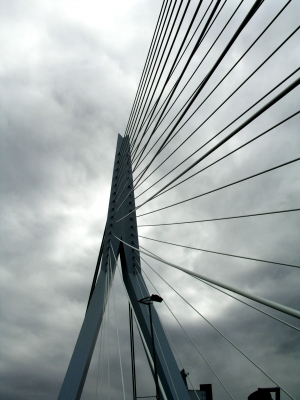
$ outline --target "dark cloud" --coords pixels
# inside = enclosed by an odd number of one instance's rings
[[[3,400],[52,399],[57,398],[83,319],[106,218],[113,160],[118,132],[124,133],[159,11],[160,2],[83,2],[79,1],[13,2],[2,0],[1,34],[3,53],[1,76],[1,195],[2,199],[1,316],[2,387],[0,393]],[[146,257],[147,262],[220,331],[296,398],[300,396],[297,384],[300,352],[298,332],[246,306],[187,275]],[[173,345],[179,367],[188,370],[192,385],[197,388],[200,383],[213,383],[214,399],[227,398],[221,385],[199,354],[199,349],[236,399],[245,399],[255,388],[275,385],[250,363],[168,286],[143,262],[142,266],[155,287],[145,278],[150,292],[159,291],[198,349],[193,346],[164,303],[156,307]],[[244,219],[162,227],[140,227],[139,234],[161,240],[210,250],[300,265],[298,212]],[[138,224],[186,221],[286,209],[299,207],[299,165],[295,163],[264,175],[166,210],[138,218]],[[297,269],[210,254],[157,243],[140,238],[141,245],[169,261],[290,307],[299,309],[299,275]],[[138,215],[205,192],[290,160],[299,156],[299,115],[183,184],[143,206]],[[298,32],[248,82],[136,191],[137,196],[239,115],[299,66]],[[227,98],[298,25],[299,4],[293,1],[229,76],[208,99],[154,162],[146,176]],[[122,399],[122,387],[112,295],[109,302],[110,323],[104,324],[97,342],[82,397],[87,400],[99,396],[102,386],[102,398]],[[294,90],[196,167],[193,172],[201,169],[298,110],[299,88]],[[234,45],[187,115],[191,114],[285,3],[279,1],[275,4],[264,3]],[[115,277],[114,290],[126,395],[131,397],[131,378],[127,296],[118,272]],[[187,87],[186,93],[190,94],[212,66],[252,3],[245,1]],[[137,205],[147,199],[294,80],[296,74],[162,181],[137,199]],[[155,389],[142,344],[135,328],[138,396],[152,395]],[[227,2],[187,70],[187,76],[193,72],[232,13],[237,2]],[[294,318],[247,300],[251,304],[299,328]],[[171,113],[161,124],[159,134],[165,129],[187,98],[186,94],[175,103]],[[183,30],[179,35],[180,42],[197,3],[193,1]],[[146,158],[143,165],[155,154],[156,146]],[[168,89],[179,75],[175,70]],[[178,90],[187,83],[185,77]]]

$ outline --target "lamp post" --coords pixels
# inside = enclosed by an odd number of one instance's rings
[[[157,370],[156,357],[155,347],[154,336],[152,318],[152,313],[151,306],[153,302],[157,302],[161,303],[163,300],[161,297],[156,294],[152,294],[151,296],[146,297],[139,300],[137,301],[143,304],[148,305],[149,309],[150,321],[151,334],[152,342],[153,360],[154,368],[154,374],[156,390],[156,399],[160,399],[159,391],[158,378]]]

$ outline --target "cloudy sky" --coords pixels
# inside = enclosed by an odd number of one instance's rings
[[[6,400],[53,399],[57,398],[84,316],[91,283],[105,224],[117,133],[124,133],[162,1],[136,1],[0,0],[1,8],[1,372],[0,397]],[[300,352],[299,332],[258,312],[170,267],[145,257],[148,263],[199,311],[295,398],[300,398],[298,379]],[[190,373],[191,384],[212,383],[215,400],[230,398],[167,309],[168,305],[235,399],[244,399],[258,387],[273,387],[273,383],[232,347],[179,297],[179,296],[144,263],[143,268],[155,287],[144,276],[150,292],[158,291],[165,300],[157,309],[180,360],[177,365]],[[139,234],[151,238],[209,250],[286,263],[300,265],[298,212],[204,223],[139,228]],[[138,224],[145,225],[197,220],[299,208],[300,202],[299,161],[290,165],[240,184],[166,210],[139,217]],[[140,237],[140,244],[156,254],[177,264],[293,308],[300,309],[299,292],[299,269],[228,257],[161,244]],[[211,190],[299,157],[299,114],[268,133],[258,140],[183,184],[143,206],[136,214],[142,214]],[[292,73],[299,67],[299,30],[287,42],[195,135],[137,189],[136,195],[140,194]],[[294,0],[202,107],[197,112],[153,163],[148,172],[152,171],[246,79],[299,25],[300,2]],[[112,295],[101,342],[97,342],[82,399],[119,399],[123,396],[116,337],[114,306]],[[239,37],[187,115],[193,112],[287,2],[266,0]],[[299,89],[296,88],[193,170],[198,171],[299,110]],[[154,136],[158,138],[196,87],[206,75],[252,5],[253,1],[245,0],[228,26]],[[127,399],[131,397],[130,356],[126,295],[118,271],[115,277],[114,291]],[[176,94],[180,91],[240,2],[229,0],[225,5],[191,62]],[[136,332],[137,384],[139,396],[153,395],[155,387]],[[221,134],[220,140],[300,76],[298,71],[261,102]],[[135,201],[138,206],[204,153],[204,149]],[[295,326],[300,326],[297,320],[246,299],[250,303]],[[175,49],[174,57],[197,5],[192,1]],[[168,93],[197,39],[197,34],[171,79],[163,97]],[[196,27],[211,1],[204,0],[195,22]],[[143,167],[152,157],[156,146],[143,162]],[[216,138],[206,149],[217,143]]]

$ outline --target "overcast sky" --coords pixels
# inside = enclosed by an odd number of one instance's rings
[[[0,397],[5,400],[56,399],[58,395],[83,319],[105,224],[117,135],[124,133],[162,1],[24,0],[0,0],[1,8],[1,341],[1,380]],[[298,332],[167,266],[147,258],[147,262],[227,336],[296,399],[300,398],[299,379],[300,342]],[[162,227],[139,227],[139,234],[152,238],[210,250],[300,265],[299,212],[224,221]],[[138,224],[147,224],[186,221],[298,208],[300,204],[299,162],[232,187],[170,209],[138,218]],[[160,256],[182,266],[221,280],[258,295],[299,310],[299,269],[232,258],[160,244],[141,238],[140,244]],[[138,215],[199,194],[299,157],[299,114],[252,144],[175,189],[142,207]],[[275,385],[233,348],[143,263],[143,267],[156,289],[145,279],[151,293],[160,293],[235,399],[244,399],[259,387],[271,387]],[[295,70],[299,65],[299,30],[268,63],[210,120],[171,158],[136,191],[138,195]],[[154,162],[149,173],[222,102],[299,24],[299,2],[294,0],[227,79]],[[106,325],[99,364],[99,342],[97,343],[82,398],[121,399],[122,391],[112,297],[109,303],[110,323]],[[157,309],[182,363],[195,387],[202,383],[213,383],[214,400],[229,398],[163,303]],[[299,91],[298,87],[192,171],[197,171],[299,110]],[[266,0],[236,42],[191,110],[195,109],[286,2]],[[252,1],[246,0],[187,88],[182,100],[174,105],[174,113],[161,124],[160,133],[209,70],[252,5]],[[126,294],[117,271],[114,287],[127,399],[131,396],[130,357]],[[238,1],[228,0],[187,70],[187,77],[192,73],[236,7]],[[136,332],[137,382],[138,396],[154,395],[154,384]],[[225,131],[221,139],[299,76],[299,71],[251,111]],[[203,153],[202,151],[135,202],[140,204]],[[252,302],[250,303],[298,327],[299,321]],[[192,0],[183,29],[181,39],[198,3]],[[210,1],[205,0],[196,21],[200,20]],[[109,352],[110,356],[110,388],[107,378]],[[289,398],[282,392],[282,400]]]

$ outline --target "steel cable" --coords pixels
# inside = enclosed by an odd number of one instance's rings
[[[296,265],[292,264],[278,262],[261,259],[244,256],[237,255],[226,253],[220,252],[204,249],[188,246],[178,244],[164,241],[144,236],[140,235],[137,235],[140,237],[145,239],[154,241],[170,245],[188,249],[200,251],[215,254],[231,257],[255,261],[271,264],[285,266],[297,268],[300,268],[300,265]]]
[[[242,59],[262,36],[274,22],[290,3],[292,1],[289,0],[280,10],[266,27],[242,55],[213,89],[200,105],[201,106],[217,88]],[[203,124],[203,123],[194,131],[162,162],[139,184],[134,186],[137,188],[161,166],[193,135]],[[229,19],[216,39],[194,72],[192,77],[196,71],[199,67],[211,49],[218,38],[224,30],[240,6],[242,2],[241,2],[236,9]],[[184,87],[177,97],[172,105],[169,109],[166,114],[168,113],[184,89]],[[143,171],[133,180],[135,181],[140,175]],[[158,140],[163,136],[161,135],[154,145],[156,144]],[[217,111],[215,109],[214,113]],[[204,123],[207,121],[205,119]],[[196,92],[194,91],[193,95]]]
[[[147,129],[145,129],[145,133],[148,131],[151,125],[165,103],[171,94],[171,90],[163,102],[163,103],[152,120],[151,122],[151,119],[156,108],[159,102],[159,99],[156,100],[149,113],[145,117],[143,124],[141,124],[141,130],[148,119],[149,123]],[[211,5],[213,1],[214,0],[212,0],[202,18],[190,40],[179,59],[180,60],[188,47],[197,30],[202,22]],[[179,60],[174,66],[174,62],[172,66],[174,68],[170,70],[168,77],[171,77],[173,73],[177,67],[179,63]],[[174,38],[172,45],[174,44],[177,36],[178,30]],[[178,55],[179,57],[180,52],[179,50]],[[139,156],[140,153],[137,155]],[[139,151],[141,152],[142,150]]]
[[[136,111],[139,109],[138,105],[141,101],[140,92],[142,96],[148,76],[150,68],[153,63],[153,59],[155,55],[161,36],[161,32],[159,33],[162,21],[163,21],[165,12],[168,2],[168,0],[164,0],[162,5],[153,36],[151,42],[142,74],[134,102],[126,128],[125,132],[125,136],[131,136],[129,132],[131,125],[135,118]],[[122,151],[122,145],[120,150],[121,156],[121,163],[123,163],[123,158],[124,154]],[[156,42],[158,37],[158,42]]]
[[[119,196],[116,201],[117,204],[118,201],[120,196]],[[125,188],[126,182],[129,180],[127,179],[124,186]],[[238,8],[234,11],[236,12]],[[234,14],[233,14],[230,19],[231,19]],[[239,7],[241,3],[240,3],[238,7]],[[226,22],[228,23],[230,21]],[[123,189],[124,189],[124,188],[123,187]],[[226,24],[226,25],[227,25],[227,24]]]
[[[187,3],[186,7],[183,14],[179,25],[176,32],[172,45],[174,44],[186,14],[188,8],[190,4],[190,0]],[[159,100],[160,99],[165,88],[169,80],[169,78],[170,72],[162,88],[158,97],[158,99],[153,108],[150,115],[150,119],[154,112]],[[188,35],[190,28],[191,30],[192,23],[190,23],[190,24],[182,42],[182,43],[178,51],[172,66],[170,70],[171,71],[174,64],[179,56],[180,52],[185,41]],[[133,153],[133,157],[134,157],[145,135],[145,131],[144,134],[142,134],[141,138],[136,148],[135,147],[135,152]],[[196,13],[194,13],[193,20],[197,14],[200,8],[202,1],[203,0],[201,0],[198,5],[196,11]]]
[[[300,329],[266,312],[262,310],[255,307],[256,306],[251,305],[236,297],[231,294],[230,294],[206,281],[199,278],[196,278],[200,281],[213,288],[234,299],[263,314],[295,330],[300,332]],[[163,281],[168,284],[160,274],[151,267],[149,263],[147,263],[145,259],[141,257],[142,260],[152,269],[154,273],[160,277]],[[143,269],[143,273],[147,276],[144,271]]]
[[[204,356],[190,336],[179,321],[165,300],[164,299],[164,303],[185,334],[191,342],[204,361],[213,373],[231,399],[234,399],[228,390],[225,385],[219,377],[218,375]],[[135,259],[138,264],[143,272],[143,273],[147,278],[150,283],[154,288],[158,294],[159,294],[158,290],[157,290],[152,282],[141,266],[139,262]],[[152,269],[148,263],[142,258],[141,259]],[[199,400],[199,398],[196,392],[195,392],[198,398]]]
[[[174,203],[168,206],[163,207],[140,215],[139,216],[151,214],[177,205],[182,204],[195,199],[215,192],[223,189],[237,184],[253,178],[264,174],[280,168],[298,161],[300,160],[300,158],[297,158],[287,162],[268,169],[239,180],[235,181],[231,183],[203,193],[184,200],[179,202]],[[126,217],[126,216],[117,221],[117,222],[121,220]],[[131,211],[128,215],[132,212],[134,211]]]
[[[291,84],[271,100],[235,129],[217,144],[214,146],[203,155],[194,162],[188,167],[169,182],[160,189],[152,196],[140,205],[136,209],[142,206],[151,200],[153,200],[158,194],[162,192],[180,178],[188,172],[225,143],[262,114],[263,113],[275,104],[282,98],[296,88],[300,83],[300,77]]]
[[[197,110],[202,106],[211,95],[219,86],[226,78],[244,57],[267,30],[274,22],[288,5],[292,1],[289,0],[284,6],[276,15],[267,26],[249,47],[224,76],[214,88],[206,97],[201,103],[198,107]],[[175,150],[148,175],[146,179],[150,176],[174,154],[186,141],[190,139],[191,136],[218,110],[216,109],[211,115],[178,146]],[[241,84],[238,88],[239,89],[253,74],[269,60],[267,58],[252,74],[252,75],[247,78],[248,79]],[[173,119],[171,123],[174,121],[183,108],[188,102],[196,91],[196,89],[189,98],[181,109]],[[182,127],[181,127],[167,143],[164,147],[172,140]],[[287,41],[288,37],[283,44],[282,42],[280,46],[274,51],[277,52],[282,45]],[[174,104],[177,99],[176,99],[166,114],[170,111],[171,108]],[[143,171],[134,179],[136,180],[140,175]],[[273,56],[275,53],[273,52],[269,57]],[[152,149],[151,148],[145,157],[147,156]],[[237,90],[226,100],[227,101]],[[223,103],[218,107],[220,108],[224,103]],[[200,64],[194,72],[198,69]],[[169,124],[166,129],[171,125]],[[294,31],[292,35],[296,32]],[[204,56],[206,57],[208,53]],[[210,49],[211,49],[213,44]]]
[[[142,117],[143,113],[148,101],[148,98],[152,90],[153,85],[155,81],[158,71],[166,50],[172,31],[173,25],[165,43],[165,38],[167,34],[168,28],[172,18],[173,12],[174,12],[177,0],[174,3],[173,7],[167,21],[167,18],[172,2],[170,2],[168,10],[167,9],[166,20],[163,22],[167,24],[166,25],[160,45],[150,73],[149,77],[149,81],[146,88],[141,104],[142,109],[139,113],[139,117],[135,123],[136,127],[132,129],[133,137],[134,137],[136,133],[139,134],[138,130],[138,126]],[[135,141],[136,140],[132,139],[133,144],[134,146]],[[149,104],[146,112],[147,114],[148,109],[150,105]],[[155,90],[151,98],[154,96]],[[174,22],[175,24],[176,20],[175,18]],[[164,47],[162,51],[162,49],[164,43]],[[160,60],[158,61],[159,56]],[[150,83],[151,80],[151,85]]]
[[[206,170],[212,166],[223,160],[229,156],[233,154],[239,150],[247,146],[271,131],[285,122],[286,122],[300,113],[300,111],[297,111],[297,112],[288,117],[276,124],[270,128],[264,131],[260,134],[251,139],[228,153],[209,164],[205,167],[194,173],[188,177],[172,186],[168,188],[164,191],[158,194],[155,198],[169,191],[197,175]],[[142,193],[135,197],[138,198]]]
[[[185,143],[217,112],[246,82],[267,62],[269,58],[275,54],[279,49],[296,31],[294,31],[269,57],[252,73],[231,94],[231,95],[224,100],[195,130],[174,150],[147,176],[144,180],[137,185],[135,185],[135,189],[137,188],[147,179],[158,169]],[[275,90],[287,80],[297,72],[299,71],[299,67],[295,70],[269,91],[257,101],[249,107],[241,114],[232,121],[199,148],[191,154],[180,163],[175,166],[168,174],[164,175],[165,176],[156,182],[158,182],[185,162],[209,143],[223,132],[235,122],[249,111],[254,107],[261,101]],[[198,108],[205,102],[212,92],[210,92],[209,96],[207,96]],[[177,134],[184,125],[183,124],[176,133]],[[156,183],[151,186],[152,188]],[[173,139],[170,139],[169,143]]]
[[[140,154],[135,162],[138,164],[140,159],[153,136],[160,121],[169,103],[179,84],[189,65],[192,59],[200,45],[201,42],[204,35],[207,30],[211,20],[216,12],[221,0],[217,0],[217,1],[204,27],[201,33],[199,38],[196,43],[188,59],[175,83],[173,88],[171,89],[171,93],[165,105],[163,110],[154,127],[152,132],[149,137],[147,141],[143,151]],[[187,37],[188,30],[187,32],[185,37]],[[191,22],[190,26],[190,28],[192,24]],[[163,90],[165,88],[165,84],[164,86]],[[161,93],[161,95],[163,91],[162,89]],[[135,168],[132,169],[135,170]]]
[[[147,90],[149,83],[152,78],[152,72],[157,60],[158,55],[160,51],[161,46],[163,42],[165,33],[163,35],[164,28],[172,1],[167,0],[165,4],[165,8],[164,8],[161,20],[159,24],[157,39],[151,55],[151,59],[148,70],[145,73],[145,77],[141,91],[141,95],[139,99],[139,107],[136,107],[136,111],[138,111],[143,102],[143,99]],[[131,135],[133,131],[136,119],[136,115],[135,115],[130,128],[129,136],[133,141],[135,137]],[[158,48],[160,50],[157,52]]]
[[[125,134],[126,136],[129,129],[130,129],[131,121],[134,116],[134,113],[136,109],[136,104],[138,103],[139,99],[140,91],[143,84],[143,79],[144,81],[146,71],[148,68],[149,61],[151,57],[151,54],[153,50],[153,47],[155,43],[157,34],[159,29],[159,25],[160,17],[161,17],[164,6],[168,0],[164,0],[161,7],[160,11],[151,41],[149,49],[147,55],[146,59],[141,76],[138,87],[133,104],[129,117],[129,119],[125,130]]]
[[[137,227],[162,226],[175,225],[188,224],[199,223],[217,221],[235,219],[246,218],[250,217],[261,216],[291,212],[300,211],[300,207],[295,209],[284,210],[259,213],[244,215],[234,216],[218,218],[207,219],[190,221],[178,222],[167,223],[155,224],[145,224],[137,225]]]
[[[171,45],[169,49],[163,65],[158,79],[150,100],[149,102],[142,121],[141,120],[141,125],[139,129],[138,127],[140,120],[139,118],[139,120],[136,127],[136,135],[137,133],[136,139],[141,132],[141,128],[145,122],[146,117],[153,98],[162,75],[165,68],[173,47],[176,40],[177,35],[179,31],[179,29],[178,28],[173,39]],[[175,16],[173,22],[172,26],[169,33],[164,49],[162,53],[160,61],[158,63],[157,69],[149,92],[148,93],[146,101],[142,111],[140,117],[141,118],[143,112],[149,95],[152,89],[152,85],[154,84],[155,78],[157,74],[161,64],[163,57],[165,53],[175,25],[180,11],[183,3],[183,0],[181,0]],[[135,151],[134,147],[136,142],[136,140],[134,140],[132,144],[131,149]],[[174,3],[174,7],[172,11],[172,15],[175,8],[176,3]],[[171,21],[171,17],[170,19],[169,23]]]
[[[123,370],[122,363],[122,359],[120,346],[119,331],[116,313],[115,297],[114,288],[112,284],[113,305],[115,320],[116,329],[117,333],[118,350],[119,356],[120,366],[121,376],[122,386],[123,396],[124,400],[126,400],[125,390],[124,381]],[[111,258],[109,254],[109,265],[111,276],[113,276],[111,262]]]
[[[193,271],[188,270],[166,260],[161,258],[145,249],[141,251],[142,245],[139,249],[127,243],[113,234],[114,237],[134,250],[136,250],[154,259],[172,267],[176,269],[180,270],[193,277],[202,279],[211,283],[238,294],[277,310],[294,317],[300,319],[300,311],[291,308],[275,302],[266,299],[249,293],[242,290],[229,284],[226,284]]]
[[[193,73],[179,93],[169,108],[165,113],[157,127],[158,128],[166,117],[176,102],[183,92],[186,87],[209,53],[212,48],[223,32],[233,17],[244,0],[241,0],[241,1],[219,34],[202,59]],[[165,129],[163,132],[152,146],[151,148],[139,163],[136,167],[137,168],[143,161],[158,142],[162,137],[165,132]],[[172,92],[170,92],[153,118],[148,128],[149,129],[152,124],[162,108],[169,97],[171,93]],[[211,24],[207,30],[207,31],[203,37],[203,41],[206,35],[209,31],[214,22],[221,11],[225,3],[224,3]],[[178,114],[174,117],[176,118]],[[195,92],[194,90],[193,95]],[[191,98],[192,94],[190,97]],[[173,122],[174,118],[172,121]]]
[[[227,45],[218,58],[214,65],[211,69],[198,87],[195,93],[190,100],[182,114],[177,121],[171,131],[164,140],[164,141],[155,155],[148,164],[144,171],[140,176],[136,183],[138,183],[144,174],[151,165],[155,158],[181,121],[192,105],[198,96],[225,56],[241,32],[251,19],[260,6],[264,0],[256,0],[254,4],[235,33],[230,40]],[[168,100],[162,114],[163,114],[169,102]],[[188,61],[188,63],[191,59],[191,55]],[[181,78],[185,70],[185,68],[182,73]],[[196,47],[198,43],[198,41],[194,49],[194,51]],[[176,88],[175,88],[173,92],[174,93]],[[159,121],[158,119],[156,126]]]
[[[281,388],[287,395],[289,397],[294,400],[295,400],[287,391],[272,378],[248,356],[236,345],[224,334],[216,327],[195,308],[177,291],[166,281],[162,278],[167,285],[176,293],[199,315],[214,329],[228,342],[239,352],[249,361],[258,369],[268,378],[277,386]]]
[[[170,378],[176,395],[177,399],[180,400],[177,393],[176,388],[176,387],[174,384],[173,379],[168,367],[167,360],[166,360],[164,355],[163,348],[162,348],[158,337],[155,330],[155,326],[154,328],[154,333],[158,344],[161,351],[162,356],[168,372]],[[146,292],[149,296],[148,288],[144,285],[146,284],[143,285],[145,290],[146,291],[144,293],[143,291],[140,284],[138,280],[137,281],[138,285],[142,297],[145,297],[145,293]],[[118,262],[117,261],[117,260],[113,249],[111,245],[110,247],[112,250],[115,260],[115,261],[118,266],[119,273],[123,282],[124,283]],[[126,287],[125,288],[128,299],[129,303],[130,301],[130,299],[127,292]],[[143,339],[141,335],[141,339],[143,343]],[[139,331],[140,335],[142,334]],[[139,398],[141,398],[140,395]]]
[[[216,41],[224,30],[234,15],[237,11],[241,4],[242,4],[243,0],[239,3],[239,5],[238,6],[225,25],[215,41],[206,54],[202,60],[200,64],[204,61],[205,58],[213,46]],[[180,95],[182,93],[183,89],[182,90],[175,100],[174,102],[167,112],[168,113]],[[129,178],[127,178],[123,188],[121,189],[124,189],[125,185]],[[225,3],[224,3],[217,15],[219,14]],[[214,20],[208,29],[209,30],[211,26],[215,20]],[[193,72],[195,73],[197,69],[198,69],[200,65],[199,65],[195,71]],[[148,176],[152,175],[153,172]],[[166,117],[164,116],[162,120]],[[207,9],[206,13],[208,11]],[[162,103],[165,104],[165,103],[166,102]],[[153,117],[156,118],[156,117],[157,116]],[[156,144],[155,142],[154,146]],[[138,174],[137,178],[139,176]],[[142,184],[144,181],[141,183]],[[292,0],[288,0],[290,1]],[[138,186],[140,186],[139,184]],[[121,191],[123,192],[123,190]],[[127,175],[128,177],[128,174]],[[117,200],[118,202],[118,199]]]
[[[300,27],[298,27],[266,58],[236,89],[235,89],[206,119],[174,150],[157,167],[148,175],[146,179],[150,176],[160,167],[185,143],[226,103],[257,71],[274,55],[275,55],[284,44],[298,31]],[[186,158],[186,159],[175,167],[172,171],[177,168],[185,162],[209,143],[218,136],[242,116],[251,109],[273,91],[280,85],[288,79],[300,69],[298,68],[286,78],[273,88],[264,96],[262,98],[252,105],[243,113],[226,126],[220,131],[216,134],[203,145]],[[166,145],[170,142],[185,125],[206,101],[218,86],[218,84],[201,103],[192,114],[181,126],[175,133],[160,152],[164,149]],[[159,154],[157,151],[155,158]],[[141,185],[136,185],[135,188]]]

